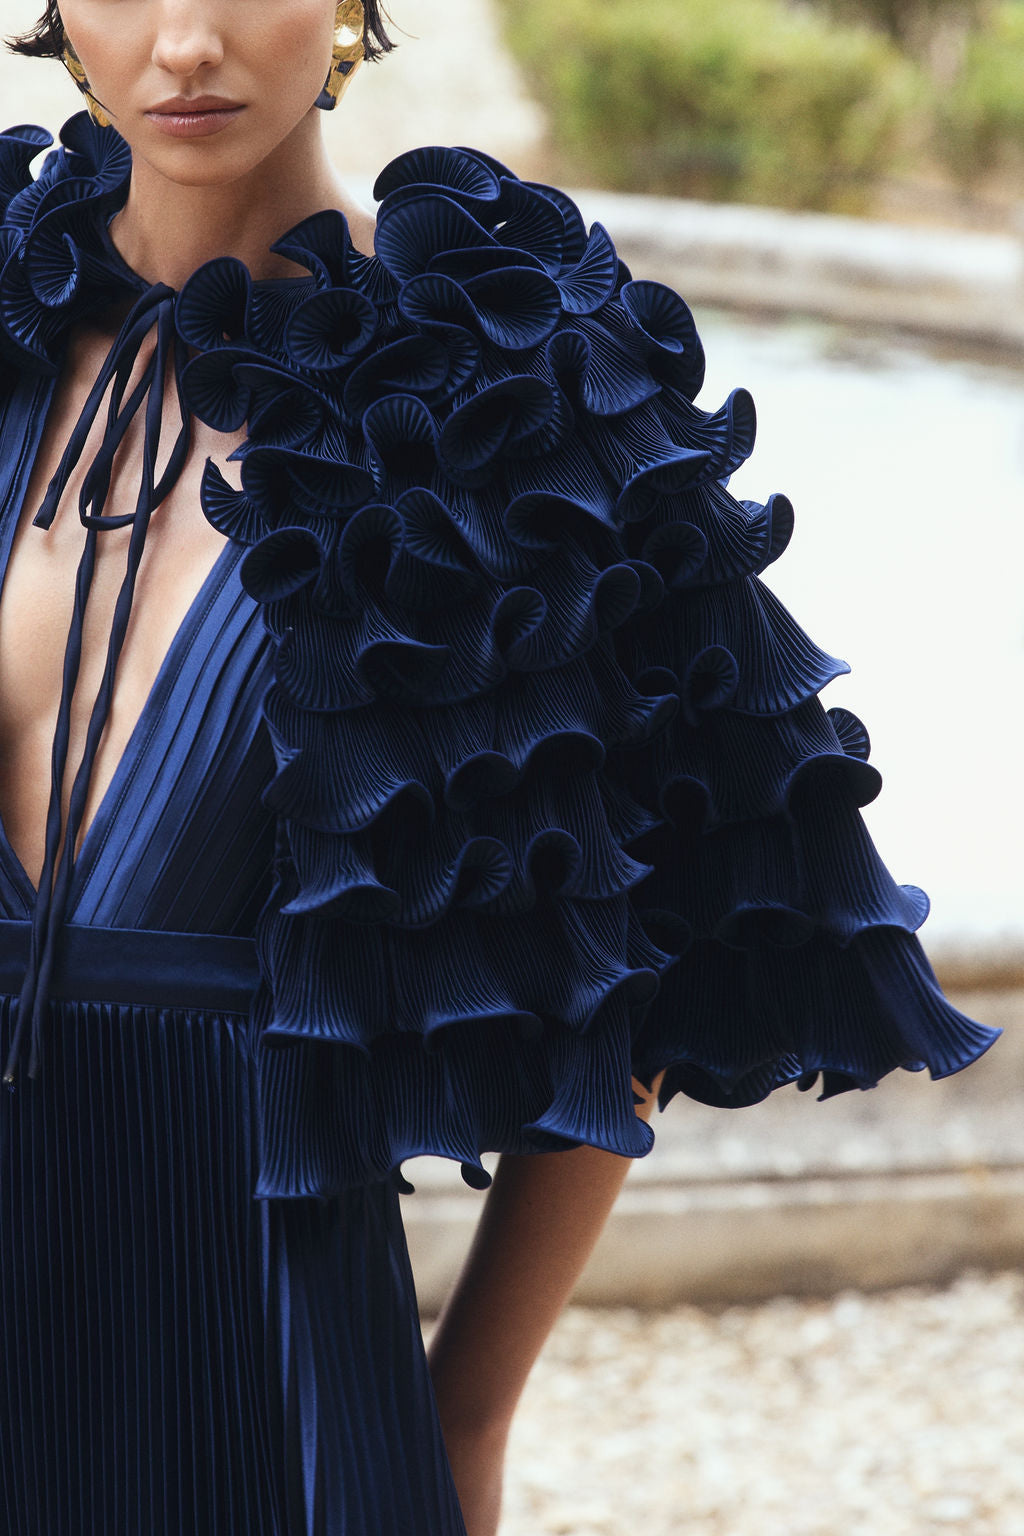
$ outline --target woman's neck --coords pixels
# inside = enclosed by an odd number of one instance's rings
[[[306,121],[250,175],[233,182],[207,186],[173,183],[140,159],[135,160],[127,203],[111,223],[111,235],[121,255],[145,280],[179,289],[200,264],[226,255],[243,261],[256,279],[297,276],[300,269],[269,249],[272,243],[295,224],[324,208],[339,208],[355,222],[354,238],[365,246],[367,216],[346,191],[326,152],[318,122]]]

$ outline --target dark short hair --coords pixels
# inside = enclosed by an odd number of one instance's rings
[[[61,59],[65,46],[65,32],[57,0],[47,0],[45,12],[29,32],[8,40],[7,45],[12,51],[34,57]],[[365,14],[364,39],[366,58],[373,59],[391,50],[394,45],[384,26],[385,14],[379,0],[364,0]]]

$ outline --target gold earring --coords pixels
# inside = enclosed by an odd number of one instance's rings
[[[102,106],[92,93],[84,68],[71,43],[65,35],[65,44],[62,60],[64,66],[85,98],[89,113],[100,128],[112,126],[111,120]]]
[[[331,66],[325,85],[315,103],[321,110],[334,110],[358,67],[365,57],[365,13],[362,0],[339,0],[336,18],[336,37]]]

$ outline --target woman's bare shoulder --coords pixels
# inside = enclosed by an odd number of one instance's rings
[[[376,213],[354,199],[343,210],[346,216],[351,240],[357,251],[367,256],[373,256],[376,227]]]

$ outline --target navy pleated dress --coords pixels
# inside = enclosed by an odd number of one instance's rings
[[[894,1067],[955,1073],[995,1038],[945,1002],[915,938],[927,900],[887,875],[858,817],[880,785],[855,717],[820,707],[817,691],[846,667],[818,649],[757,578],[790,537],[788,502],[736,503],[725,484],[754,441],[753,405],[742,390],[711,414],[696,406],[703,356],[688,308],[669,288],[631,279],[608,238],[555,189],[523,183],[485,155],[437,148],[406,154],[381,174],[375,258],[353,249],[342,214],[325,210],[277,244],[309,277],[257,283],[237,260],[210,261],[179,292],[147,285],[121,261],[107,234],[131,176],[127,146],[79,115],[33,182],[29,164],[50,139],[32,127],[0,137],[0,572],[22,515],[47,525],[99,409],[111,452],[130,419],[160,420],[166,358],[178,380],[184,428],[166,476],[181,466],[190,414],[227,433],[247,427],[238,491],[211,461],[202,506],[226,545],[173,642],[113,780],[73,860],[84,795],[53,812],[40,896],[0,834],[0,1052],[11,1091],[0,1094],[0,1525],[9,1536],[448,1536],[463,1532],[430,1390],[398,1207],[402,1161],[427,1152],[459,1160],[470,1183],[483,1184],[482,1151],[548,1151],[582,1142],[640,1156],[652,1137],[634,1113],[630,1074],[724,1108],[752,1104],[784,1084],[869,1088]],[[22,506],[70,330],[116,303],[128,316],[42,509]],[[105,720],[148,518],[166,490],[147,466],[134,515],[107,509],[106,446],[86,475],[83,562],[67,654],[72,681],[95,545],[107,526],[132,524],[131,549],[94,736]],[[126,380],[155,339],[157,363],[131,398]],[[54,757],[59,783],[68,742],[59,719]]]

